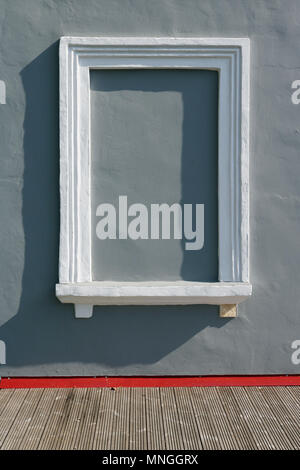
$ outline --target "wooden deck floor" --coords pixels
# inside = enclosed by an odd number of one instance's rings
[[[47,389],[0,389],[0,449],[99,449],[108,450],[123,449],[164,450],[181,449],[193,450],[210,449],[300,449],[300,387],[215,387],[199,388],[121,388],[113,390],[107,388]]]

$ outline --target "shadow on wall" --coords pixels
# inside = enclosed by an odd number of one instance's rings
[[[24,124],[24,150],[25,164],[23,198],[23,221],[25,236],[25,266],[23,275],[22,296],[18,313],[0,329],[0,338],[5,341],[7,350],[7,366],[1,367],[1,375],[32,375],[69,375],[112,374],[124,366],[124,375],[135,374],[136,365],[144,366],[144,373],[159,373],[189,374],[189,365],[183,370],[176,369],[176,362],[166,356],[181,346],[207,327],[220,328],[228,321],[218,318],[218,308],[213,306],[165,307],[95,307],[93,318],[88,320],[74,320],[73,305],[63,305],[55,298],[55,284],[58,280],[59,220],[59,173],[58,46],[57,41],[22,70],[21,74],[26,97],[26,108]],[[201,373],[201,358],[199,358],[199,373]],[[160,361],[159,370],[154,367]]]

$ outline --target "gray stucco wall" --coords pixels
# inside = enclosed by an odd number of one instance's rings
[[[300,281],[300,160],[299,156],[300,110],[290,99],[292,81],[299,79],[300,7],[298,0],[279,1],[273,0],[204,0],[88,0],[84,1],[32,0],[0,0],[0,79],[7,83],[7,104],[0,106],[0,340],[5,341],[7,350],[7,365],[0,368],[0,376],[65,375],[280,374],[299,374],[300,366],[291,362],[291,343],[300,337],[299,285]],[[251,278],[253,285],[253,297],[239,307],[238,319],[219,319],[217,306],[168,307],[95,307],[93,319],[75,321],[72,305],[61,305],[55,297],[54,286],[58,279],[59,201],[58,102],[58,38],[63,35],[207,36],[249,36],[251,40]]]
[[[218,72],[209,70],[111,70],[105,71],[93,70],[91,74],[91,126],[92,250],[93,280],[100,280],[188,280],[214,282],[218,281]],[[173,204],[193,204],[193,224],[195,228],[195,204],[204,204],[205,215],[204,232],[204,247],[200,250],[185,250],[186,239],[173,239],[174,218],[170,218],[170,239],[151,239],[151,204]],[[118,213],[119,195],[127,195],[128,208],[133,203],[143,203],[148,213],[148,239],[100,240],[95,232],[100,219],[96,214],[99,203],[111,203]],[[129,223],[134,217],[128,217]],[[157,224],[161,227],[161,219]],[[117,237],[119,227],[117,222]]]

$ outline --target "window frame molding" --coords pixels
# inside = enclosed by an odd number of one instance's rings
[[[252,287],[249,281],[249,91],[250,69],[250,42],[248,38],[177,38],[135,37],[61,37],[59,50],[60,78],[60,225],[59,282],[56,286],[56,295],[60,301],[75,304],[75,316],[88,318],[92,315],[93,305],[120,305],[213,304],[218,305],[239,303],[251,295]],[[218,70],[219,75],[218,170],[219,282],[209,283],[184,281],[166,282],[113,282],[92,280],[91,238],[90,145],[90,69],[114,69],[173,68]]]

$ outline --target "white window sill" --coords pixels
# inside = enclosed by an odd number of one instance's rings
[[[76,317],[82,317],[87,318],[92,316],[92,309],[93,305],[181,305],[204,304],[220,305],[229,304],[237,304],[247,299],[252,294],[252,288],[251,284],[244,282],[220,282],[212,283],[185,281],[167,282],[160,281],[152,282],[123,282],[104,281],[100,282],[76,283],[61,283],[56,285],[56,295],[61,302],[75,304]]]

